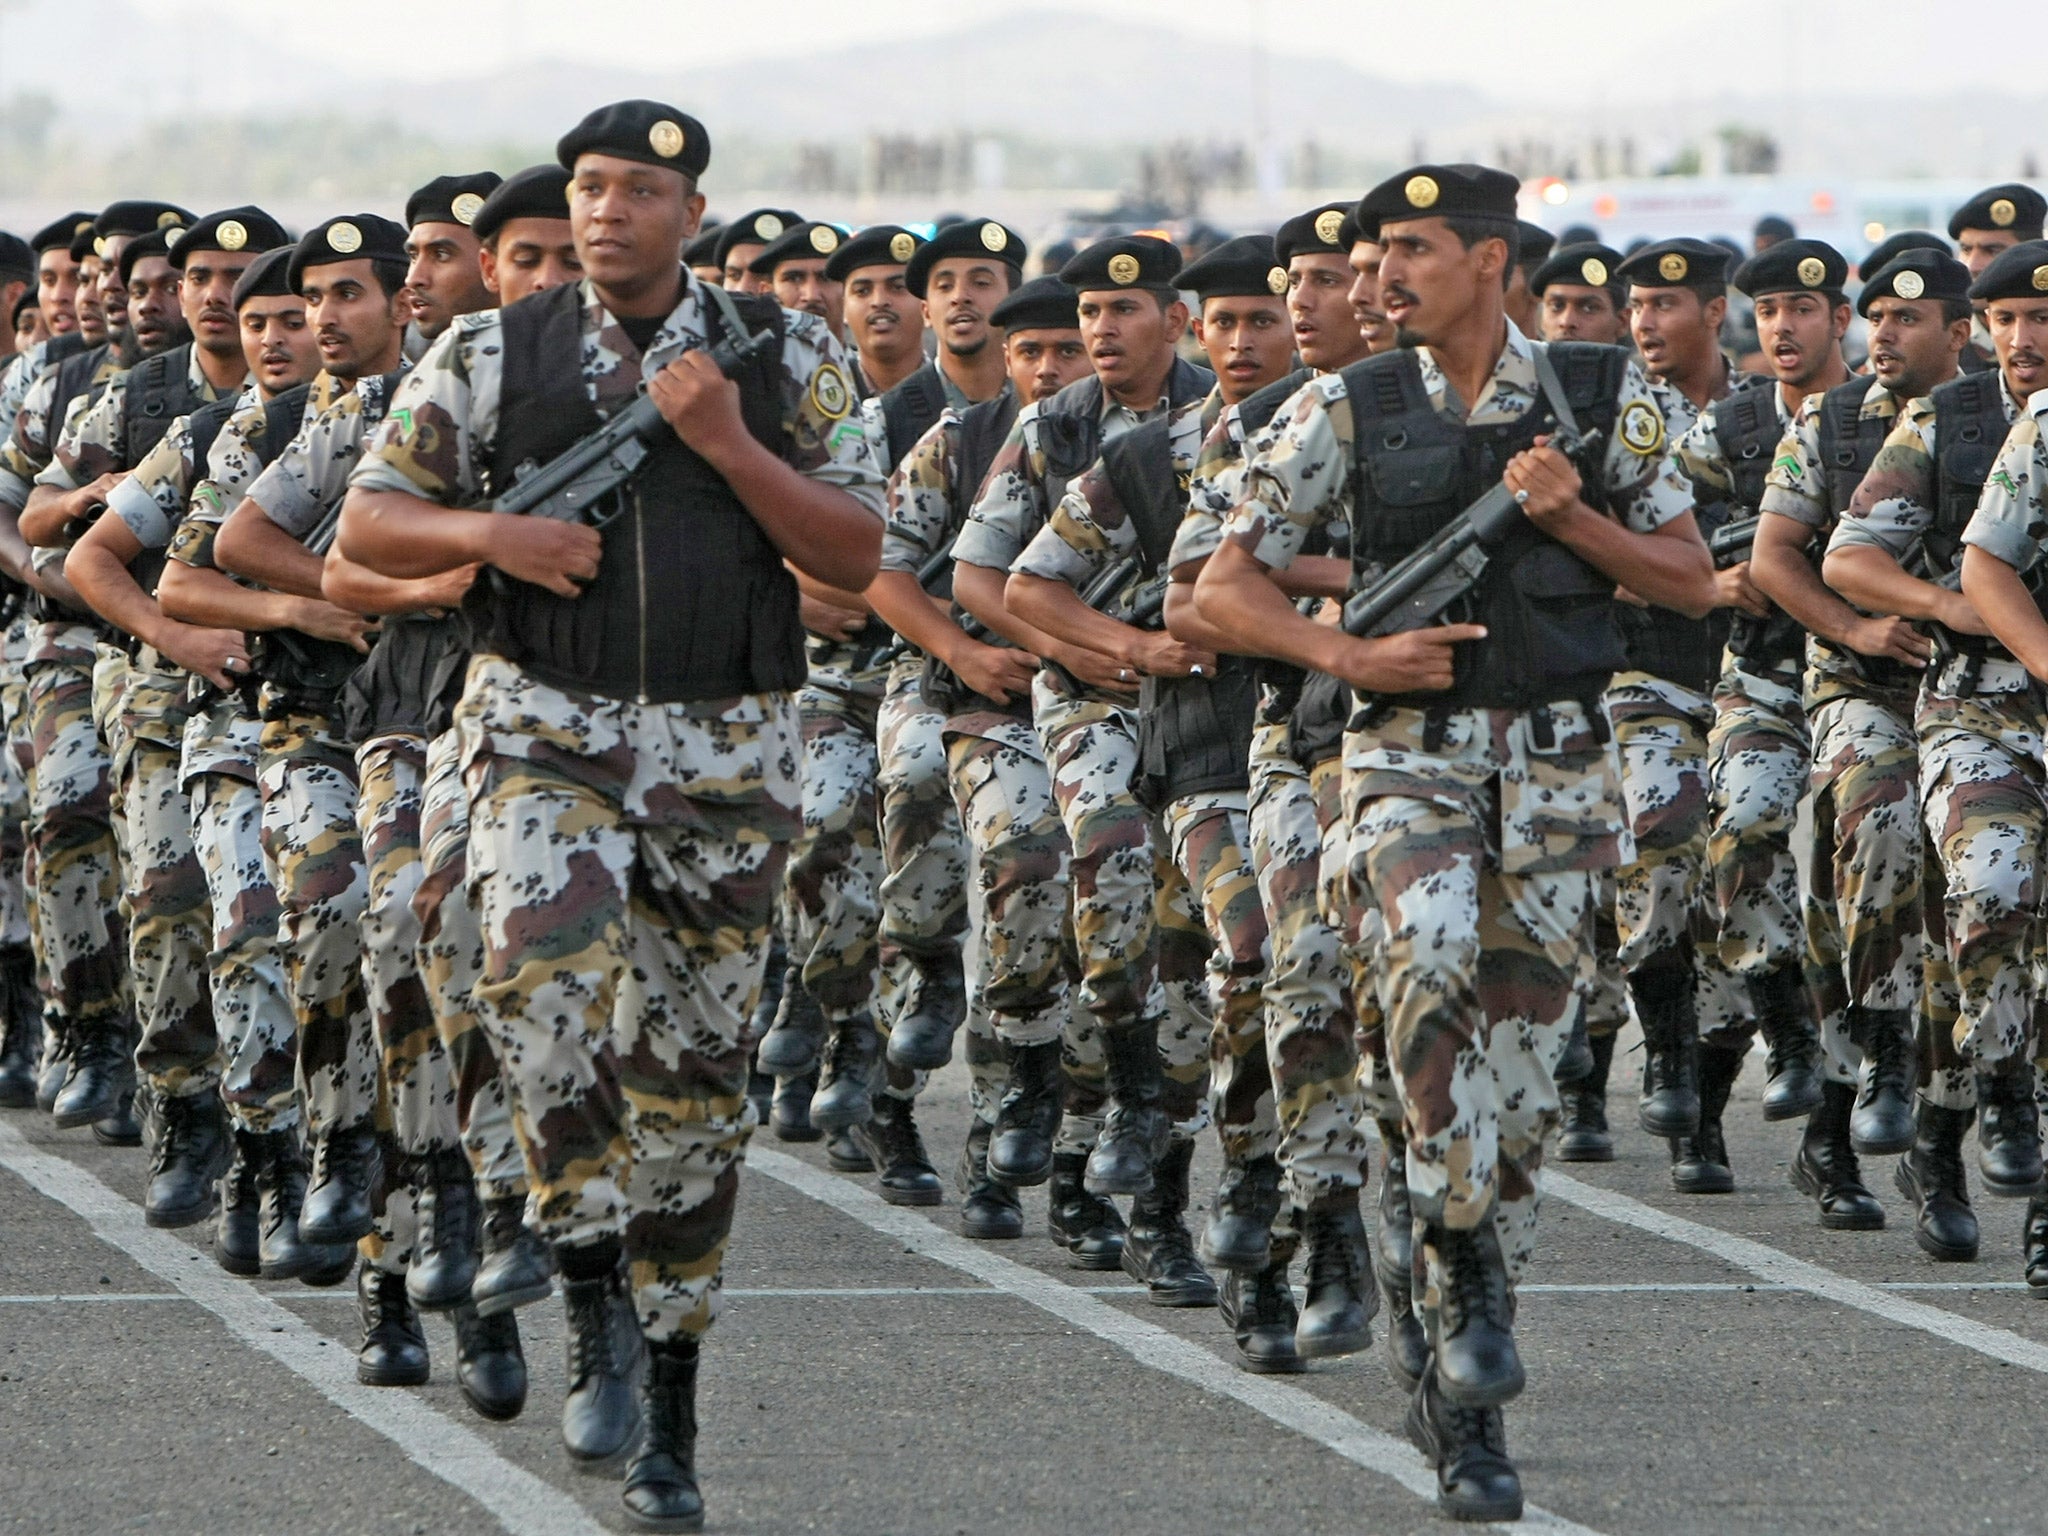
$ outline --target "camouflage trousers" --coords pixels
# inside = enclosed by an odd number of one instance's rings
[[[1715,719],[1707,741],[1714,809],[1707,854],[1719,916],[1719,960],[1745,978],[1788,963],[1804,963],[1805,951],[1798,873],[1792,843],[1798,808],[1810,778],[1811,746],[1798,676],[1783,672],[1761,675],[1732,664],[1724,672],[1714,696]]]
[[[50,998],[61,1017],[76,1024],[118,1016],[127,1007],[127,940],[120,904],[120,858],[113,816],[112,764],[92,718],[93,653],[89,639],[79,641],[77,627],[45,625],[37,658],[28,666],[27,689],[35,769],[30,780],[29,836],[34,855],[37,923]]]
[[[5,729],[5,747],[0,749],[0,949],[34,944],[31,879],[27,859],[28,779],[32,750],[28,718],[26,680],[22,669],[28,648],[27,619],[18,617],[0,636],[0,727]]]
[[[1308,781],[1321,844],[1316,903],[1323,922],[1337,937],[1343,962],[1346,996],[1354,1024],[1359,1063],[1359,1085],[1366,1110],[1389,1142],[1400,1138],[1402,1115],[1399,1096],[1387,1059],[1384,1013],[1380,993],[1384,933],[1378,911],[1355,886],[1352,873],[1351,828],[1347,815],[1344,786],[1344,753],[1341,749],[1310,767]]]
[[[1561,1118],[1553,1071],[1583,1005],[1588,968],[1585,953],[1599,871],[1633,854],[1624,819],[1618,757],[1597,714],[1574,702],[1535,711],[1469,710],[1442,714],[1394,707],[1347,736],[1344,787],[1350,813],[1353,881],[1379,912],[1386,936],[1382,987],[1388,1055],[1404,1110],[1407,1173],[1416,1220],[1416,1296],[1426,1314],[1443,1284],[1440,1261],[1420,1224],[1435,1221],[1457,1231],[1494,1221],[1513,1283],[1532,1257],[1545,1149]]]
[[[1291,756],[1289,728],[1283,723],[1256,727],[1249,758],[1248,845],[1268,934],[1269,956],[1263,991],[1263,1035],[1242,1054],[1212,1049],[1211,1109],[1226,1127],[1232,1079],[1241,1069],[1256,1083],[1264,1075],[1260,1103],[1271,1109],[1254,1120],[1246,1155],[1277,1152],[1297,1204],[1362,1184],[1367,1148],[1349,967],[1337,931],[1324,922],[1318,901],[1323,845],[1310,776]]]
[[[1863,1057],[1848,1035],[1848,1008],[1853,1004],[1884,1010],[1919,1010],[1922,1002],[1925,861],[1918,778],[1918,747],[1911,718],[1911,701],[1838,693],[1813,708],[1812,835],[1805,916],[1808,984],[1817,1002],[1829,1079],[1854,1083]]]
[[[1156,1020],[1167,1102],[1182,1136],[1192,1136],[1205,1122],[1210,1033],[1207,973],[1210,942],[1188,883],[1169,855],[1169,838],[1131,791],[1138,762],[1136,713],[1128,707],[1061,695],[1041,672],[1034,686],[1034,722],[1045,747],[1057,808],[1068,833],[1075,943],[1081,964],[1081,1006],[1107,1028],[1142,1019]]]
[[[1096,1143],[1107,1102],[1106,1058],[1096,1015],[1073,1004],[1080,969],[1071,916],[1070,845],[1038,739],[1029,727],[996,714],[949,717],[945,727],[948,773],[970,861],[969,903],[975,938],[968,951],[970,1006],[966,1053],[979,1117],[991,1124],[1007,1078],[1005,1048],[1061,1041],[1065,1110],[1057,1145],[1061,1152],[1085,1152]]]
[[[461,771],[459,738],[451,729],[428,743],[421,815],[421,879],[412,901],[419,932],[417,959],[453,1081],[455,1111],[462,1144],[483,1199],[524,1198],[528,1191],[525,1158],[514,1129],[509,1074],[504,1072],[474,1007],[474,988],[484,972],[484,940],[480,910],[467,875],[468,807]]]
[[[282,711],[268,707],[260,738],[261,839],[280,903],[279,944],[284,953],[297,1026],[299,1091],[310,1131],[316,1135],[374,1118],[378,1103],[379,1065],[361,964],[361,928],[367,906],[368,884],[356,814],[357,791],[353,751],[324,716]]]
[[[883,872],[877,787],[880,765],[876,733],[885,680],[875,670],[852,672],[814,666],[812,678],[797,695],[804,739],[803,832],[790,854],[786,882],[787,940],[806,985],[829,1020],[840,1020],[872,1008],[878,979],[880,920],[878,890]]]
[[[798,710],[788,694],[756,694],[716,706],[636,706],[603,700],[573,724],[542,716],[551,707],[574,707],[494,658],[478,657],[458,715],[471,814],[468,854],[486,937],[483,977],[472,993],[478,1015],[517,1085],[512,1108],[533,1180],[529,1210],[539,1234],[558,1245],[621,1238],[643,1330],[655,1340],[702,1335],[718,1313],[721,1268],[754,1116],[747,1094],[751,1014],[760,992],[779,886],[802,803]],[[663,825],[628,818],[622,791],[597,786],[600,773],[629,760],[639,778],[658,770]],[[614,741],[602,764],[572,747],[601,728]],[[536,721],[522,742],[521,717]]]
[[[2034,970],[2041,934],[2041,847],[2048,828],[2048,795],[2044,795],[2043,744],[2048,718],[2039,685],[2029,682],[2016,662],[1985,663],[1976,694],[1961,699],[1937,687],[1934,677],[1923,687],[1916,713],[1921,800],[1928,835],[1945,881],[1945,897],[1928,911],[1930,933],[1943,941],[1927,964],[1928,1016],[1954,1019],[1952,1059],[1935,1041],[1935,1082],[1929,1097],[1946,1103],[1962,1096],[1970,1069],[1992,1069],[2031,1049],[2036,988]]]

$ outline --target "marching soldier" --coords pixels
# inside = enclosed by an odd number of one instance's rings
[[[1957,244],[1957,254],[1974,279],[1982,275],[1999,255],[2021,242],[2041,239],[2048,214],[2048,199],[2024,184],[2008,183],[1987,188],[1968,199],[1949,219],[1948,234]],[[1979,304],[1973,323],[1972,348],[1987,365],[1995,360],[1995,348]]]
[[[789,209],[757,209],[732,221],[720,230],[712,252],[712,261],[723,273],[723,286],[729,291],[763,294],[768,291],[765,275],[752,273],[751,264],[766,246],[782,236],[786,230],[802,222],[802,216]]]
[[[1579,341],[1605,345],[1630,345],[1626,282],[1621,276],[1625,258],[1611,248],[1595,243],[1580,243],[1559,248],[1533,270],[1527,282],[1540,311],[1543,341]]]

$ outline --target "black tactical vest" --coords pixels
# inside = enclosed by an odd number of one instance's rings
[[[597,510],[606,523],[598,575],[572,600],[521,582],[479,583],[472,596],[478,649],[505,656],[547,683],[612,698],[671,703],[796,689],[806,676],[797,586],[770,540],[726,481],[698,454],[671,433],[656,445],[633,480]],[[566,285],[530,297],[503,310],[504,379],[490,482],[498,492],[509,486],[522,464],[547,462],[602,425],[584,384],[581,285]],[[794,451],[782,421],[782,353],[778,345],[743,368],[739,379],[742,414],[753,437],[788,462]],[[767,298],[734,295],[734,301],[748,326],[783,336],[782,309]],[[712,345],[725,335],[720,310],[707,301],[701,306]]]
[[[880,396],[879,404],[885,428],[887,461],[883,468],[885,474],[893,473],[903,458],[938,420],[946,405],[946,392],[935,363],[927,362],[907,378]]]
[[[1785,429],[1777,414],[1776,385],[1761,380],[1714,403],[1706,412],[1733,482],[1726,521],[1757,515],[1770,466]],[[1797,663],[1803,655],[1805,632],[1792,617],[1773,605],[1769,616],[1762,619],[1737,611],[1728,617],[1728,651],[1754,670],[1767,671]]]
[[[1819,461],[1823,476],[1823,490],[1833,523],[1845,512],[1897,418],[1863,415],[1863,406],[1873,381],[1867,376],[1857,376],[1825,392],[1816,419]],[[1892,658],[1865,656],[1816,635],[1813,646],[1841,659],[1873,687],[1891,691],[1911,690],[1922,671]]]
[[[1935,501],[1933,520],[1924,537],[1929,568],[1938,575],[1955,572],[1962,558],[1962,538],[2010,428],[1999,369],[1958,376],[1935,389],[1929,397],[1935,409]],[[1945,631],[1956,650],[1972,655],[2004,655],[2004,649],[1995,639]]]
[[[57,365],[50,412],[48,418],[48,446],[53,452],[74,402],[94,391],[94,378],[110,354],[112,344],[105,343],[90,349],[74,349]]]
[[[1541,397],[1522,417],[1476,428],[1446,417],[1430,403],[1416,356],[1406,349],[1367,359],[1342,371],[1354,418],[1353,563],[1361,578],[1412,553],[1498,482],[1507,461],[1556,426],[1556,418]],[[1453,686],[1444,693],[1396,695],[1395,702],[1441,710],[1480,708],[1524,709],[1572,699],[1592,706],[1626,658],[1614,610],[1614,582],[1526,520],[1502,541],[1470,599],[1471,621],[1487,626],[1488,638],[1455,647]],[[1561,342],[1546,349],[1581,429],[1612,435],[1627,356],[1620,348]],[[1590,506],[1605,508],[1608,488],[1588,481],[1582,494]]]
[[[1057,392],[1044,406],[1036,423],[1037,441],[1045,459],[1043,510],[1045,517],[1058,505],[1072,481],[1094,464],[1101,454],[1104,390],[1097,375],[1092,374]],[[1205,397],[1216,382],[1212,372],[1175,357],[1165,384],[1168,412],[1190,400]],[[1043,524],[1043,519],[1021,532],[1026,545]]]
[[[949,520],[939,544],[948,549],[955,540],[1022,408],[1014,390],[1008,387],[993,399],[970,406],[959,418],[950,491]],[[941,660],[927,654],[919,687],[928,707],[944,715],[973,711],[1005,713],[1028,721],[1030,714],[1029,698],[1002,705],[971,690]],[[949,559],[942,572],[926,585],[933,595],[951,598],[954,568]],[[956,604],[952,611],[956,622],[968,621],[965,612]],[[1008,644],[995,636],[981,635],[987,644]]]
[[[174,422],[208,401],[191,380],[192,343],[188,343],[144,359],[128,373],[122,403],[122,437],[125,467],[132,469],[163,439]]]

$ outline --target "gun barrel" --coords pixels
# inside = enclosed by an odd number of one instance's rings
[[[508,489],[495,505],[495,511],[527,513],[546,503],[586,473],[613,456],[624,444],[636,440],[648,442],[666,425],[652,397],[643,393],[625,410],[609,419],[599,431],[590,434]]]

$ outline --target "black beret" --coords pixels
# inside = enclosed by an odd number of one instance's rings
[[[790,261],[826,259],[836,253],[846,241],[846,235],[840,228],[827,222],[806,220],[788,228],[750,261],[748,270],[756,274],[772,274],[777,267]]]
[[[1203,302],[1215,297],[1284,297],[1288,287],[1288,273],[1278,262],[1273,238],[1265,235],[1245,235],[1225,241],[1200,258],[1182,267],[1173,280],[1174,287],[1193,293]]]
[[[717,264],[717,248],[724,226],[714,224],[704,230],[685,244],[682,251],[682,264],[687,267],[705,266]]]
[[[1557,237],[1545,228],[1526,220],[1518,220],[1518,264],[1527,267],[1539,265],[1551,252],[1556,244]]]
[[[281,224],[261,209],[250,204],[210,213],[197,221],[172,244],[171,260],[174,267],[183,270],[190,252],[206,249],[234,252],[261,252],[290,246],[293,240]]]
[[[1847,280],[1849,268],[1846,259],[1828,243],[1810,239],[1786,239],[1749,258],[1735,273],[1731,283],[1741,292],[1753,298],[1788,292],[1817,292],[1839,297]]]
[[[991,314],[991,323],[1010,331],[1041,329],[1078,329],[1078,293],[1058,277],[1047,275],[1035,278],[1017,287],[996,306]]]
[[[0,274],[33,272],[35,264],[35,255],[27,242],[9,232],[0,231]]]
[[[1561,246],[1537,267],[1528,279],[1531,292],[1540,296],[1548,286],[1555,284],[1601,288],[1620,287],[1624,281],[1621,275],[1625,260],[1622,254],[1596,241]]]
[[[1078,292],[1138,286],[1170,290],[1183,263],[1180,250],[1168,240],[1150,236],[1130,235],[1109,237],[1090,244],[1068,261],[1058,276]]]
[[[1023,238],[1007,226],[993,220],[975,218],[959,220],[937,231],[931,240],[920,247],[906,266],[905,281],[910,292],[921,298],[926,296],[930,271],[941,260],[956,258],[996,259],[1021,270],[1028,256],[1028,247]]]
[[[1509,173],[1469,163],[1447,165],[1419,165],[1378,184],[1359,201],[1354,214],[1361,239],[1377,242],[1382,222],[1437,216],[1461,216],[1496,219],[1516,225],[1519,180]]]
[[[1939,236],[1927,231],[1907,230],[1893,234],[1881,242],[1867,254],[1857,268],[1858,281],[1867,282],[1896,256],[1908,250],[1926,249],[1952,255],[1952,247]]]
[[[754,210],[724,226],[720,231],[715,253],[716,262],[722,269],[735,246],[756,243],[766,245],[778,238],[790,227],[803,222],[800,214],[788,209],[764,208]]]
[[[1350,202],[1338,202],[1325,204],[1298,214],[1283,222],[1274,237],[1275,259],[1283,267],[1289,265],[1296,254],[1348,254],[1351,242],[1342,239]]]
[[[407,229],[395,222],[367,212],[330,218],[308,231],[297,243],[290,258],[287,282],[294,293],[302,290],[304,272],[312,267],[356,260],[380,261],[404,266],[409,263],[404,249]]]
[[[1566,227],[1559,235],[1559,244],[1566,245],[1600,243],[1598,230],[1594,226],[1583,224],[1573,224]]]
[[[10,328],[18,328],[24,312],[31,309],[39,309],[39,296],[37,290],[31,287],[16,299],[10,317]]]
[[[73,239],[81,233],[91,231],[96,215],[85,211],[74,211],[52,221],[30,238],[29,243],[36,255],[53,248],[68,250]]]
[[[1724,285],[1731,253],[1711,241],[1681,237],[1643,245],[1629,253],[1616,269],[1617,276],[1631,285],[1645,287],[1679,287],[1700,288]]]
[[[68,248],[68,253],[74,262],[82,262],[87,256],[100,254],[104,249],[104,237],[97,235],[89,225],[73,236]]]
[[[1959,238],[1965,229],[2010,231],[2024,240],[2041,238],[2048,203],[2039,192],[2023,184],[2009,183],[1991,187],[1979,192],[1957,209],[1947,225],[1951,238]]]
[[[405,223],[409,227],[424,223],[451,223],[467,227],[472,226],[486,199],[502,184],[503,178],[490,170],[477,173],[437,177],[414,192],[408,199],[405,210]]]
[[[137,236],[161,229],[190,227],[195,221],[195,215],[178,205],[149,200],[123,200],[110,205],[94,220],[94,232],[100,236]]]
[[[1064,238],[1051,242],[1041,253],[1042,274],[1055,275],[1079,250],[1079,244],[1071,239]]]
[[[906,265],[923,243],[920,237],[898,225],[884,224],[871,226],[844,240],[832,255],[825,268],[825,275],[831,280],[844,282],[857,268],[887,265]]]
[[[2036,299],[2048,297],[2048,242],[2039,239],[2020,243],[2001,252],[1968,288],[1968,298],[1981,301],[2018,298]]]
[[[491,240],[510,220],[522,218],[569,219],[567,193],[571,180],[570,173],[551,163],[524,168],[502,182],[486,196],[469,221],[473,233],[482,243]]]
[[[1902,250],[1866,279],[1857,299],[1857,312],[1867,318],[1870,304],[1878,298],[1893,297],[1910,301],[1924,298],[1944,301],[1965,299],[1971,282],[1967,268],[1944,250],[1915,247]]]
[[[129,283],[133,269],[140,260],[150,256],[169,257],[171,248],[165,231],[152,231],[128,241],[116,259],[121,282],[124,287]]]
[[[1766,214],[1758,219],[1753,227],[1752,238],[1768,235],[1779,241],[1790,240],[1796,236],[1796,229],[1790,221],[1782,216],[1774,214]]]
[[[287,297],[293,294],[289,279],[289,265],[293,251],[291,246],[278,246],[265,251],[240,275],[233,290],[232,301],[237,312],[249,300],[261,297]]]
[[[672,169],[694,178],[702,175],[710,160],[710,143],[707,130],[698,120],[666,104],[647,100],[627,100],[602,107],[590,113],[557,143],[558,162],[572,172],[580,154],[595,153]]]

